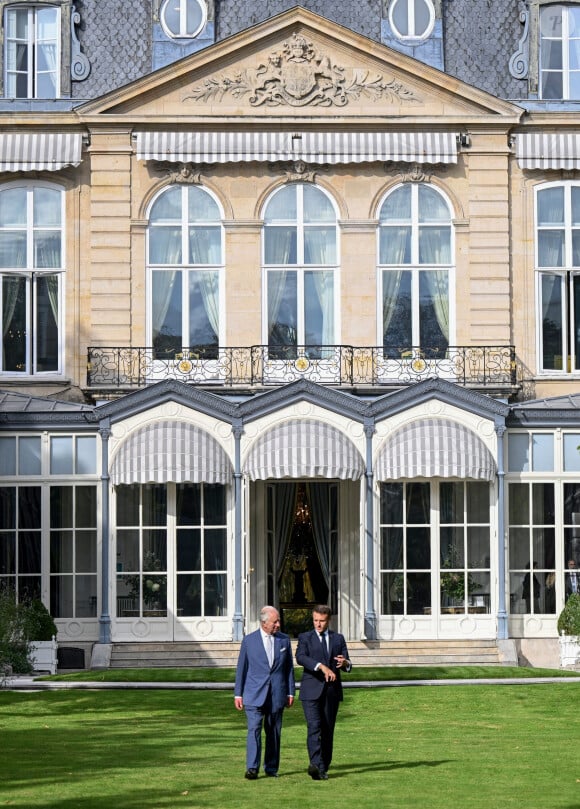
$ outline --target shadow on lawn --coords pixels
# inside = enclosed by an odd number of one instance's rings
[[[399,769],[410,769],[422,767],[434,767],[453,762],[453,759],[445,759],[441,760],[409,761],[367,761],[360,764],[355,763],[332,766],[332,778],[339,778],[356,773],[360,773],[382,771],[386,772]]]

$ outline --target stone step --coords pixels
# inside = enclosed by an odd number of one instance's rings
[[[355,666],[452,665],[500,665],[499,652],[495,640],[464,640],[432,641],[353,641],[348,644],[350,657]],[[168,667],[232,667],[236,665],[240,644],[236,642],[174,642],[143,642],[114,643],[111,658],[111,668]],[[297,642],[292,641],[294,650]]]

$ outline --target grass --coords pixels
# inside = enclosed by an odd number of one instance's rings
[[[344,678],[345,682],[366,681],[429,680],[452,679],[477,679],[492,678],[499,679],[561,677],[580,676],[580,672],[571,671],[521,667],[483,666],[415,666],[381,667],[357,667]],[[54,681],[112,682],[189,682],[234,683],[236,669],[230,668],[129,668],[98,671],[84,671],[39,678],[43,680]],[[296,667],[295,674],[299,682],[301,675],[301,669]]]
[[[579,723],[574,714],[580,698],[580,683],[543,684],[432,688],[364,688],[348,690],[340,710],[335,741],[335,756],[329,782],[314,782],[306,776],[305,722],[299,704],[285,712],[280,778],[244,781],[245,717],[234,710],[231,693],[221,691],[0,691],[0,805],[31,809],[253,809],[259,805],[284,809],[317,809],[323,804],[348,804],[366,809],[542,809],[579,809],[580,801]]]

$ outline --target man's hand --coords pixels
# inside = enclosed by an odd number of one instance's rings
[[[324,676],[326,682],[334,682],[336,679],[336,675],[330,668],[323,664],[320,663],[319,670],[323,672]]]
[[[344,656],[340,655],[339,655],[335,657],[336,665],[336,667],[340,669],[342,668],[346,668],[348,666],[348,662],[349,662]]]
[[[235,708],[238,710],[243,710],[243,698],[241,697],[235,697],[234,700]]]

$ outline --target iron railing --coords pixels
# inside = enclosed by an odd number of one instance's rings
[[[171,379],[207,386],[235,387],[248,386],[276,386],[304,378],[322,384],[337,386],[388,386],[408,384],[432,377],[443,378],[461,385],[475,387],[507,387],[516,385],[516,362],[514,346],[454,346],[443,350],[422,348],[330,346],[275,346],[256,345],[247,347],[232,347],[200,346],[170,353],[149,347],[89,347],[87,381],[88,389],[115,390],[142,388],[162,380]]]

